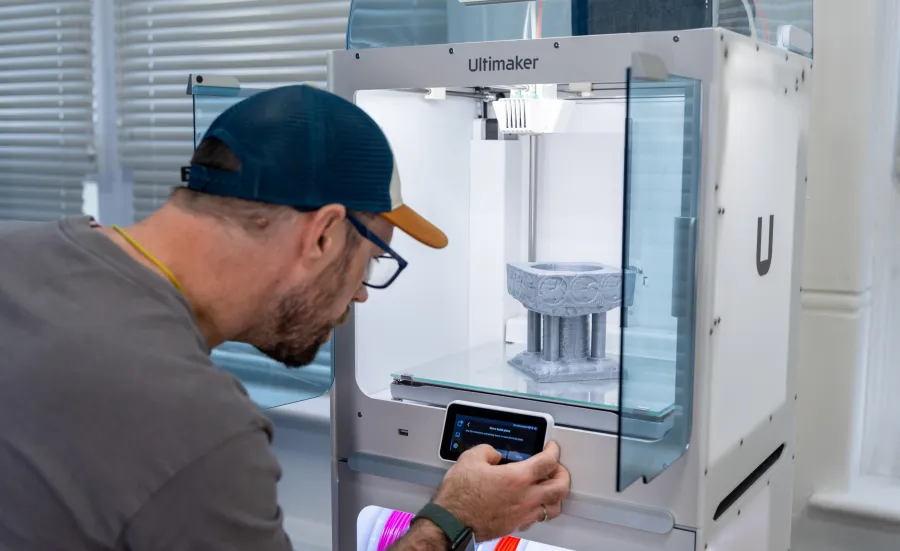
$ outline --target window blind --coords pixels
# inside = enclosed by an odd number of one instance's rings
[[[157,0],[119,0],[117,12],[117,35],[120,155],[125,168],[132,173],[135,217],[142,219],[159,207],[169,195],[171,188],[179,183],[179,168],[189,160],[193,148],[191,98],[185,94],[189,74],[219,74],[236,76],[244,86],[267,87],[305,82],[326,83],[326,52],[344,47],[349,0]]]
[[[0,4],[0,219],[35,221],[51,220],[82,212],[82,184],[86,175],[95,172],[92,125],[92,101],[91,0],[6,0]]]

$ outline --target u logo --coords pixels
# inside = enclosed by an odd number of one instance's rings
[[[772,260],[773,247],[774,215],[770,215],[769,219],[768,238],[768,252],[764,261],[762,255],[762,235],[763,217],[758,218],[756,256],[756,263],[758,274],[762,277],[769,272]]]

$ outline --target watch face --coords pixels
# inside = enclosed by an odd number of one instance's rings
[[[476,547],[474,535],[470,531],[465,540],[461,544],[455,551],[476,551]]]

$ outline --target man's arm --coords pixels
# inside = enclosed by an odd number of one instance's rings
[[[281,474],[278,464],[270,450],[268,436],[264,430],[260,429],[237,435],[189,465],[164,484],[128,522],[120,537],[116,548],[131,551],[192,551],[205,550],[228,551],[291,551],[291,544],[283,529],[281,511],[277,504],[276,486]]]
[[[418,520],[412,525],[407,533],[390,548],[390,551],[448,551],[450,546],[446,535],[434,524],[427,520]]]
[[[550,442],[542,452],[524,461],[500,466],[501,455],[490,446],[483,445],[467,450],[447,473],[434,498],[434,503],[448,511],[461,523],[472,530],[477,541],[488,541],[525,529],[533,523],[551,520],[561,514],[561,502],[569,493],[570,477],[568,471],[559,464],[560,451],[555,442]],[[450,546],[447,536],[430,520],[422,519],[413,523],[407,534],[393,545],[390,551],[448,551]]]

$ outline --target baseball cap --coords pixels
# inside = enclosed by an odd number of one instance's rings
[[[203,139],[216,138],[229,147],[242,164],[240,172],[230,172],[197,165],[191,165],[187,188],[211,194],[291,207],[301,210],[314,210],[330,204],[340,204],[351,210],[377,214],[421,243],[434,248],[443,248],[449,243],[444,233],[403,202],[399,172],[388,140],[376,122],[358,106],[332,93],[307,85],[292,85],[259,92],[229,107],[211,124]]]

